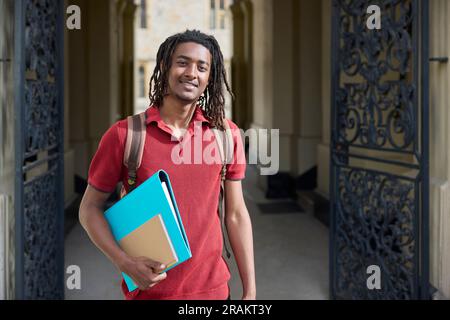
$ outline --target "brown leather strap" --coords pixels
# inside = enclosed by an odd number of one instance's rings
[[[221,180],[220,192],[219,197],[219,213],[221,224],[222,233],[223,239],[223,245],[225,249],[227,258],[230,258],[231,256],[230,252],[227,245],[225,234],[226,229],[225,218],[225,181]]]
[[[232,162],[234,145],[230,127],[226,119],[222,119],[223,122],[224,132],[220,132],[215,129],[213,129],[216,139],[222,163],[219,199],[219,215],[221,223],[222,234],[223,238],[223,243],[226,253],[228,259],[231,255],[227,245],[225,234],[226,229],[225,218],[225,194],[226,192],[225,183],[227,168],[226,169],[227,164]]]
[[[232,163],[233,159],[234,147],[234,143],[232,133],[228,122],[226,119],[222,119],[223,123],[224,131],[220,131],[216,129],[212,129],[215,136],[221,161],[223,165],[221,175],[222,180],[225,180],[226,174],[226,164]]]
[[[128,175],[127,180],[128,188],[128,192],[131,192],[136,186],[137,175],[137,171],[141,164],[145,142],[146,132],[146,126],[145,122],[146,114],[147,113],[143,112],[142,113],[135,115],[127,117],[127,123],[128,125],[126,142],[124,155],[124,159],[123,163],[128,169]],[[125,195],[124,194],[124,188],[121,192],[121,196]]]

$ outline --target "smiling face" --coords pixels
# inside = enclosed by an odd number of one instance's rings
[[[190,103],[198,100],[207,87],[210,74],[211,62],[211,55],[208,49],[202,45],[194,42],[186,42],[178,45],[173,53],[171,65],[168,75],[168,93],[174,97],[185,102]]]

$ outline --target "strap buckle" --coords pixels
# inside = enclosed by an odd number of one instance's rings
[[[221,180],[223,181],[225,180],[226,172],[226,167],[225,163],[222,167],[221,172]]]

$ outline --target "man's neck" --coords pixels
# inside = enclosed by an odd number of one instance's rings
[[[160,115],[165,124],[174,129],[187,129],[190,121],[195,111],[196,106],[197,102],[191,103],[182,103],[181,101],[173,99],[171,96],[165,96],[163,102],[163,104],[160,108]]]

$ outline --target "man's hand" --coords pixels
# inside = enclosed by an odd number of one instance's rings
[[[166,267],[166,266],[158,262],[152,260],[145,257],[128,257],[122,263],[118,265],[119,269],[133,279],[133,280],[141,291],[147,290],[154,286],[158,283],[163,280],[167,277],[167,273],[161,273]]]
[[[90,238],[94,243],[113,263],[119,270],[129,275],[139,288],[141,290],[147,290],[166,278],[166,273],[160,273],[167,267],[156,261],[153,261],[144,257],[133,258],[128,255],[119,247],[112,234],[109,226],[104,216],[104,205],[110,194],[100,191],[88,184],[80,206],[79,215],[80,223],[87,232]]]

